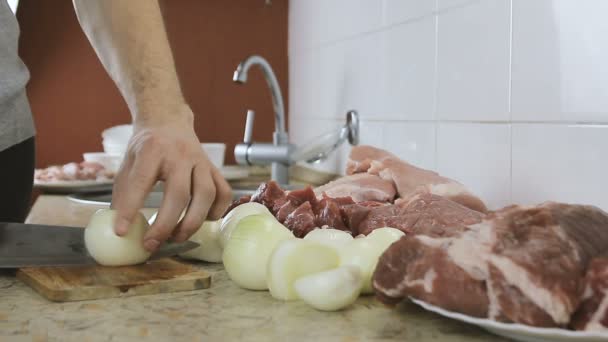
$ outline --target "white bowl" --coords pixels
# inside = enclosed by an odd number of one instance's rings
[[[221,168],[224,164],[226,145],[222,143],[202,143],[201,146],[205,151],[209,159],[217,168]]]
[[[83,156],[84,161],[91,162],[95,162],[103,165],[105,169],[115,173],[119,168],[122,161],[122,155],[114,155],[102,152],[90,152],[88,153],[84,153]]]
[[[126,145],[128,142],[133,132],[133,126],[129,124],[127,125],[120,125],[108,128],[103,131],[101,135],[104,141],[107,141],[108,143],[115,144]]]
[[[104,139],[102,142],[103,148],[105,153],[113,155],[119,155],[121,156],[125,154],[127,149],[127,143],[122,144],[120,143],[111,142]]]

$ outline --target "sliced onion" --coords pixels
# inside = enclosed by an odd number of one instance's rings
[[[233,209],[222,219],[220,227],[220,246],[225,247],[227,242],[230,238],[233,231],[241,220],[246,217],[253,215],[264,214],[272,217],[272,215],[268,209],[263,205],[259,203],[253,202],[248,202],[250,203],[245,203],[238,206]]]
[[[371,279],[379,258],[382,254],[390,245],[401,237],[400,235],[391,230],[384,230],[373,236],[371,234],[367,237],[354,239],[350,244],[340,249],[340,261],[341,265],[354,265],[360,268],[363,278],[363,284],[362,293],[367,294],[373,293],[373,291]]]
[[[319,310],[326,311],[333,311],[340,310],[350,305],[355,302],[359,295],[362,287],[362,275],[359,268],[353,265],[346,265],[341,267],[318,273],[313,274],[299,278],[294,285],[295,290],[299,298],[311,306]]]
[[[398,240],[406,234],[399,229],[388,227],[382,227],[384,228],[379,228],[372,231],[367,237],[367,238],[381,241],[388,246],[389,246],[394,242]]]
[[[222,258],[225,269],[229,276],[237,285],[246,289],[257,290],[264,290],[268,288],[266,283],[267,273],[267,266],[269,258],[277,244],[282,241],[293,237],[293,234],[285,227],[276,220],[273,216],[264,214],[260,215],[251,215],[241,219],[231,233],[231,237],[227,241],[223,251]]]
[[[339,230],[330,228],[316,228],[307,234],[303,239],[316,242],[323,244],[336,248],[340,248],[348,244],[353,241],[352,235],[344,231]]]
[[[92,217],[84,232],[84,238],[86,249],[96,262],[102,265],[109,266],[121,266],[138,264],[144,262],[149,258],[150,254],[143,246],[143,238],[145,233],[149,226],[144,216],[140,212],[136,215],[125,236],[118,236],[114,231],[114,224],[116,215],[116,211],[111,209],[99,209]]]
[[[275,250],[272,254],[268,263],[267,280],[268,287],[272,296],[277,299],[284,300],[295,300],[299,298],[295,291],[294,284],[300,277],[334,268],[338,266],[339,262],[339,257],[337,252],[334,248],[318,243],[301,239],[294,238],[285,240],[278,244]]]
[[[184,253],[179,254],[180,257],[188,259],[193,259],[211,262],[222,262],[222,248],[219,241],[220,221],[205,221],[196,233],[191,236],[189,240],[198,243],[199,247],[195,248]]]

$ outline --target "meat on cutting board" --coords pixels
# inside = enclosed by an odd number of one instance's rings
[[[319,199],[323,197],[323,193],[328,197],[336,198],[337,197],[350,197],[356,202],[374,201],[381,202],[392,202],[396,194],[396,190],[392,182],[383,179],[376,175],[365,173],[360,173],[339,178],[333,181],[314,189],[315,193]]]
[[[444,308],[474,316],[538,326],[566,326],[581,300],[584,274],[590,259],[608,251],[608,214],[595,207],[554,203],[546,203],[535,207],[512,206],[488,215],[481,223],[470,225],[460,233],[445,237],[418,235],[406,236],[387,249],[380,259],[373,277],[373,284],[379,299],[388,303],[395,303],[409,296],[415,297]]]
[[[582,302],[572,321],[572,327],[577,330],[598,331],[608,331],[608,257],[593,259],[589,266],[585,280],[585,289]]]
[[[370,146],[363,145],[353,147],[347,165],[346,173],[350,175],[360,173],[366,173],[377,175],[382,178],[393,183],[397,190],[399,197],[406,200],[420,192],[426,192],[445,197],[472,209],[481,212],[486,212],[487,208],[481,199],[471,193],[461,184],[455,181],[441,176],[433,171],[422,169],[401,160],[396,156],[386,151]]]

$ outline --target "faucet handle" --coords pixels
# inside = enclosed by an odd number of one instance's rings
[[[255,112],[252,110],[248,110],[247,113],[245,127],[244,137],[243,142],[246,144],[251,144],[253,141],[252,137],[253,133],[253,128],[255,116]]]

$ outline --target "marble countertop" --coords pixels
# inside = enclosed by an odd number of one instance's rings
[[[204,290],[167,294],[65,303],[49,302],[14,277],[14,271],[0,270],[0,341],[242,341],[383,341],[388,340],[411,341],[499,341],[503,340],[474,327],[440,317],[409,303],[393,309],[387,308],[368,296],[359,298],[355,305],[343,311],[330,313],[317,311],[300,302],[284,302],[275,300],[266,292],[242,290],[229,280],[220,264],[192,263],[214,274],[211,288]],[[100,207],[75,203],[62,196],[43,195],[38,198],[28,218],[28,222],[61,225],[84,226],[93,212]],[[152,210],[143,210],[146,215],[152,215]]]

